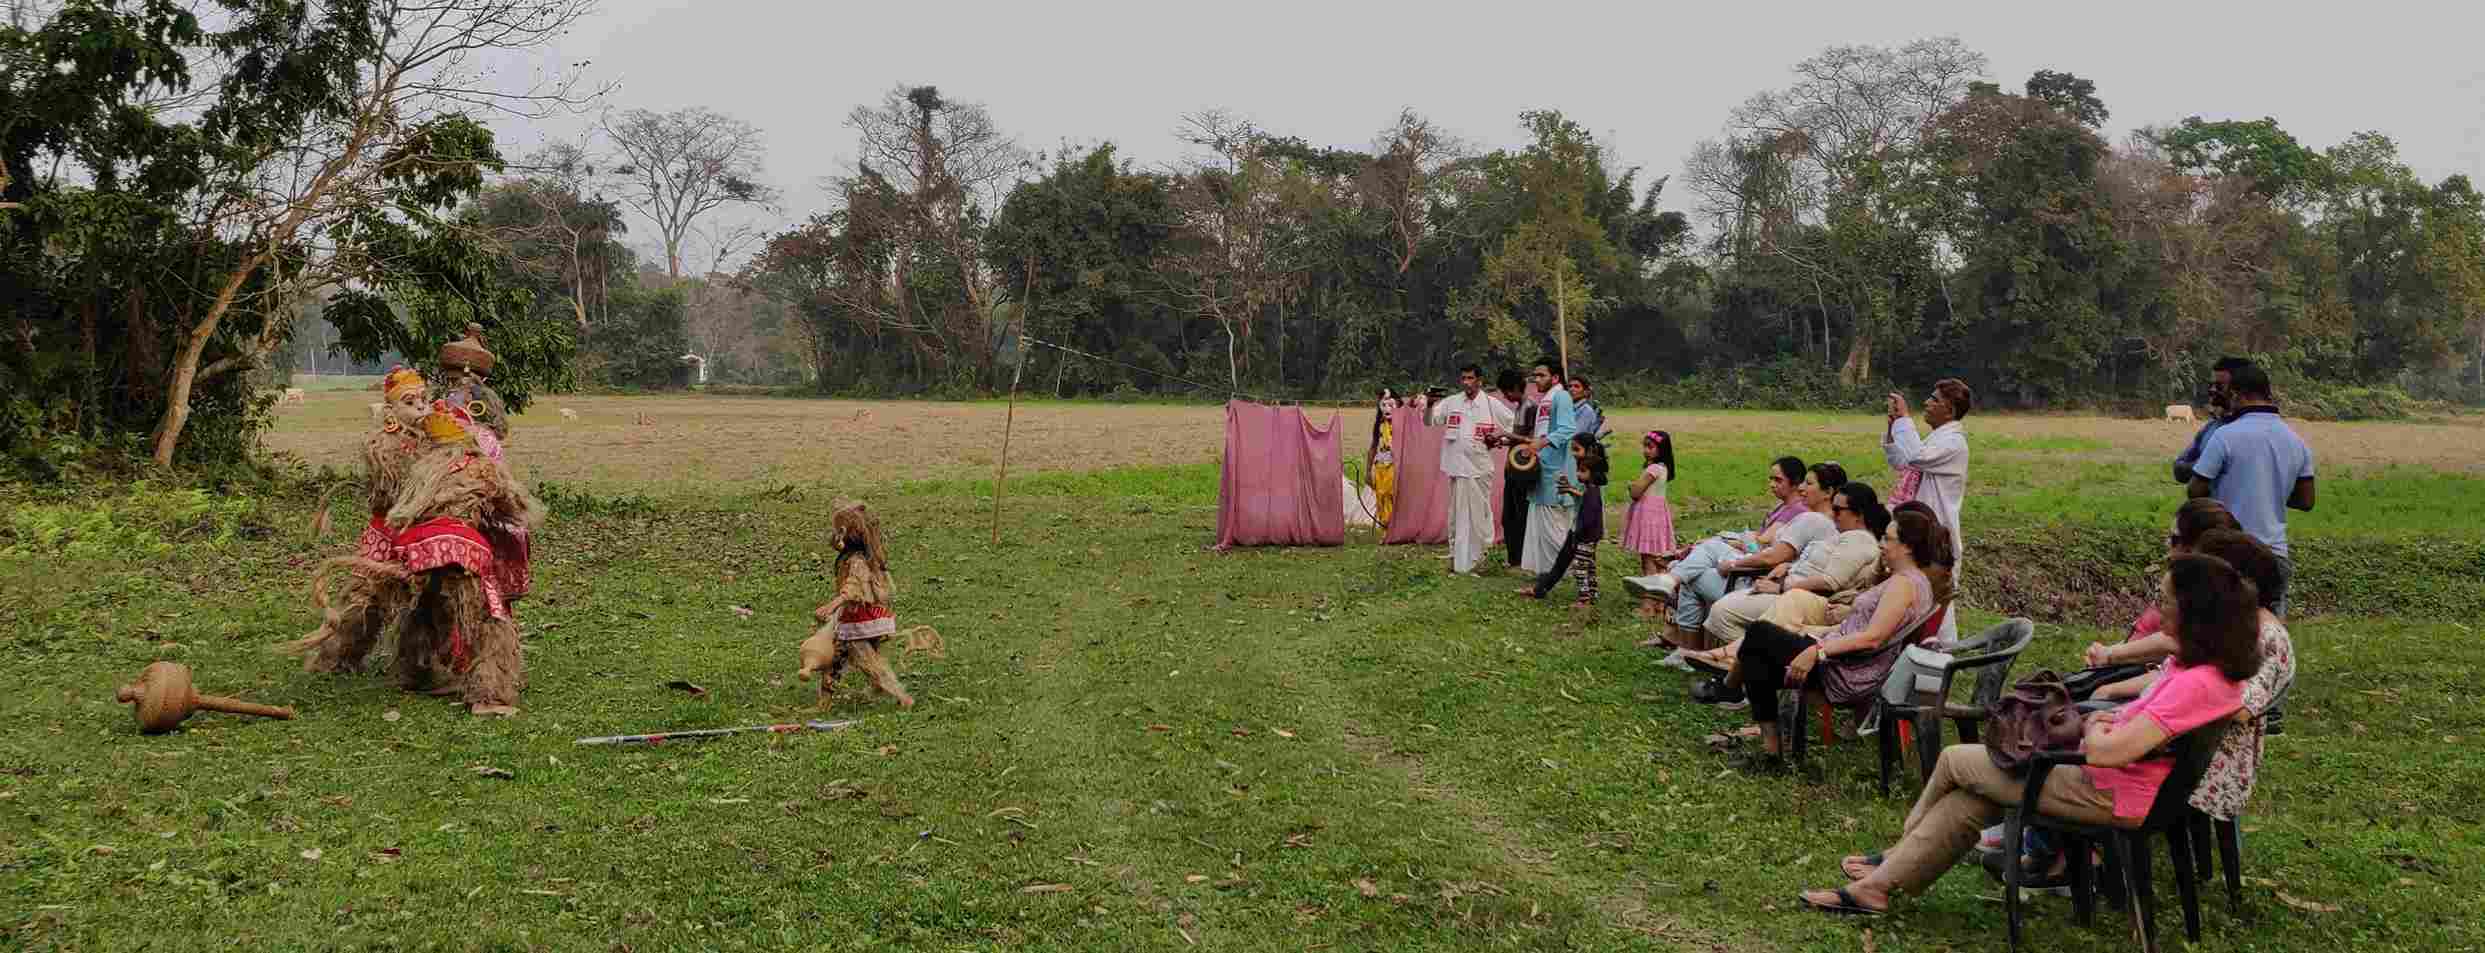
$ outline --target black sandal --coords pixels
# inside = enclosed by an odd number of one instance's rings
[[[1799,894],[1799,900],[1816,911],[1843,916],[1878,917],[1883,915],[1887,912],[1863,906],[1850,892],[1847,888],[1842,887],[1832,889],[1838,901],[1833,904],[1823,904],[1814,900],[1809,895]]]
[[[1726,685],[1721,679],[1710,679],[1692,687],[1690,697],[1696,702],[1703,704],[1728,704],[1745,701],[1745,694],[1740,687]]]

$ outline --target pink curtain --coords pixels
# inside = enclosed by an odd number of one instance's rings
[[[1342,545],[1344,541],[1344,480],[1338,429],[1339,417],[1334,411],[1325,427],[1313,428],[1300,407],[1275,407],[1235,400],[1228,402],[1218,520],[1218,548],[1265,545]]]
[[[1448,429],[1427,424],[1422,413],[1403,407],[1391,417],[1396,468],[1397,497],[1392,519],[1384,534],[1382,545],[1448,543],[1448,509],[1451,492],[1450,480],[1440,469],[1440,454]],[[1494,513],[1495,543],[1499,540],[1503,450],[1495,450],[1493,474],[1486,483]]]

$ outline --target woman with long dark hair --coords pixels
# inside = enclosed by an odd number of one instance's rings
[[[2171,759],[2151,756],[2173,738],[2231,716],[2243,706],[2243,684],[2263,666],[2258,637],[2257,587],[2223,559],[2188,553],[2174,558],[2161,586],[2168,627],[2179,645],[2162,676],[2130,706],[2089,715],[2080,748],[2088,763],[2080,770],[2055,770],[2047,776],[2039,804],[2046,815],[2076,822],[2133,827],[2144,819],[2172,768]],[[1979,830],[2021,799],[2026,779],[2001,770],[1980,743],[1947,747],[1905,821],[1900,841],[1882,852],[1844,858],[1840,866],[1851,882],[1842,887],[1807,892],[1800,897],[1808,905],[1827,912],[1874,915],[1886,912],[1897,893],[1924,891],[1974,845]]]

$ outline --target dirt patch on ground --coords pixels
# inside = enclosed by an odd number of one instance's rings
[[[510,451],[530,479],[651,491],[711,492],[726,487],[958,476],[959,468],[994,467],[1000,458],[1006,407],[1000,404],[735,398],[578,396],[542,400],[516,419]],[[1209,462],[1218,459],[1223,439],[1221,408],[1132,405],[1051,404],[1019,406],[1009,448],[1011,473]],[[284,408],[264,443],[271,450],[295,454],[315,465],[353,466],[360,436],[369,427],[368,393],[312,394],[306,404]]]
[[[511,450],[530,479],[656,492],[714,492],[720,488],[958,476],[961,468],[991,468],[999,461],[1006,407],[1002,404],[679,396],[656,397],[559,396],[541,401],[517,419]],[[1045,403],[1019,406],[1010,447],[1011,473],[1210,463],[1222,454],[1222,407]],[[2485,417],[2437,423],[2363,424],[2296,422],[2327,468],[2402,465],[2485,473]],[[1608,427],[1621,440],[1646,429],[1664,427],[1690,448],[1785,436],[1790,445],[1817,444],[1825,434],[1841,441],[1875,441],[1882,425],[1877,417],[1624,409],[1610,412]],[[2037,452],[2075,448],[2093,459],[2168,460],[2189,438],[2192,428],[2173,423],[2066,416],[1971,417],[1971,432],[2012,453],[2010,442],[2032,441]],[[317,464],[351,468],[374,393],[314,392],[305,404],[283,406],[265,445]],[[1363,454],[1369,418],[1359,409],[1337,413],[1348,455]],[[1314,409],[1313,420],[1326,422],[1331,410]]]

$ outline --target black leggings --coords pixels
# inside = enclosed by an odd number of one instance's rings
[[[1757,724],[1773,724],[1778,718],[1778,692],[1786,688],[1786,676],[1791,662],[1819,641],[1813,638],[1795,634],[1776,624],[1763,620],[1749,624],[1738,651],[1738,673],[1750,705],[1752,719]],[[1823,667],[1817,661],[1804,683],[1807,690],[1821,685]]]
[[[1536,597],[1541,599],[1557,585],[1565,572],[1573,574],[1580,602],[1595,602],[1598,593],[1596,548],[1601,540],[1581,540],[1579,531],[1575,529],[1567,534],[1559,549],[1554,565],[1538,576],[1533,592]]]
[[[1533,473],[1525,474],[1526,480],[1505,471],[1505,482],[1502,497],[1501,526],[1506,545],[1508,565],[1516,567],[1522,565],[1531,493],[1534,487]]]

